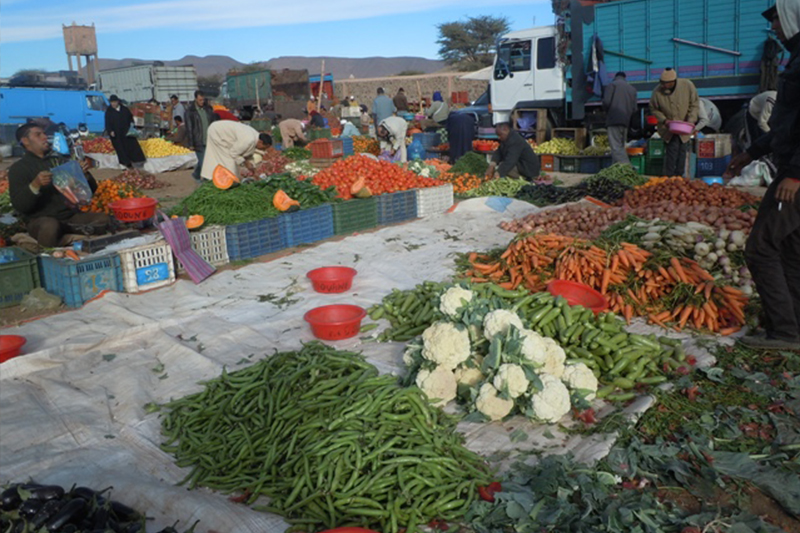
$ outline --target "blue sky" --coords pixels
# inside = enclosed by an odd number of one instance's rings
[[[499,0],[500,4],[493,5],[485,0],[401,0],[396,2],[368,0],[293,0],[286,2],[271,0],[38,0],[0,0],[2,7],[0,22],[0,76],[7,77],[24,68],[42,68],[48,70],[67,70],[67,62],[61,32],[61,24],[96,24],[100,57],[117,59],[128,57],[147,59],[172,60],[188,55],[226,55],[245,63],[289,55],[346,57],[393,56],[419,56],[433,59],[437,57],[437,24],[479,15],[507,16],[514,30],[553,23],[550,0]]]

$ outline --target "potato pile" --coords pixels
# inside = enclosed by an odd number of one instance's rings
[[[624,219],[630,214],[646,220],[659,219],[678,223],[697,222],[719,229],[738,230],[749,233],[756,216],[755,208],[744,211],[731,207],[710,207],[699,209],[692,205],[663,201],[648,205],[644,205],[636,208],[624,207],[601,208],[586,204],[571,204],[563,207],[534,214],[509,222],[504,222],[499,225],[504,230],[518,233],[537,232],[551,233],[587,239],[596,239],[609,226]]]
[[[759,198],[751,194],[732,188],[724,187],[720,185],[709,185],[701,180],[688,180],[680,178],[674,178],[662,182],[655,186],[642,188],[627,192],[623,199],[623,205],[631,208],[663,202],[670,202],[694,206],[725,207],[737,208],[742,206],[755,204],[759,202]]]

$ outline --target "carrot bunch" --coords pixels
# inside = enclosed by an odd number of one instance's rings
[[[486,178],[470,174],[454,174],[445,172],[440,174],[439,179],[445,181],[452,183],[455,193],[463,193],[481,186],[486,181]]]
[[[607,297],[611,310],[624,316],[628,324],[634,316],[646,317],[650,323],[680,331],[686,327],[704,329],[725,335],[735,332],[745,323],[744,309],[748,298],[737,288],[717,285],[712,276],[691,259],[664,256],[656,258],[652,253],[625,242],[612,251],[602,249],[588,241],[565,236],[539,234],[526,236],[513,241],[501,255],[495,258],[474,253],[469,256],[469,266],[466,272],[473,282],[495,282],[504,288],[513,290],[522,286],[532,292],[543,291],[548,282],[554,279],[574,281],[594,288]]]
[[[448,172],[453,166],[447,163],[440,159],[426,159],[424,164],[432,166],[436,169],[443,173]]]
[[[80,209],[85,212],[94,212],[112,214],[112,210],[109,204],[121,199],[139,197],[143,196],[137,189],[128,184],[112,180],[106,180],[98,182],[98,187],[93,196],[90,204]]]
[[[642,185],[635,187],[636,189],[645,188],[656,186],[669,180],[674,179],[667,176],[662,176],[660,177],[651,177],[647,182]]]

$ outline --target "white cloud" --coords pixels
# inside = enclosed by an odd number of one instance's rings
[[[292,2],[273,2],[261,0],[230,0],[221,3],[217,0],[168,0],[118,6],[103,4],[77,10],[66,2],[43,12],[41,3],[35,4],[37,8],[23,9],[17,7],[13,13],[6,13],[0,21],[0,42],[34,41],[62,36],[62,23],[95,24],[98,33],[110,33],[161,28],[211,30],[217,29],[226,30],[249,27],[264,27],[308,23],[350,20],[427,11],[433,8],[451,7],[456,8],[485,6],[485,0],[440,0],[434,3],[429,0],[404,0],[400,2],[377,2],[373,0],[340,0],[334,3],[329,0],[296,0]],[[543,3],[549,0],[502,0],[505,5]],[[210,34],[209,38],[229,38],[223,34]]]

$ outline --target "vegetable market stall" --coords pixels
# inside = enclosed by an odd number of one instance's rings
[[[201,521],[203,530],[282,532],[286,525],[276,515],[256,512],[202,488],[188,492],[177,484],[188,472],[174,465],[173,458],[159,449],[161,421],[147,408],[201,390],[197,382],[217,377],[225,366],[230,372],[254,363],[275,350],[294,350],[313,338],[301,316],[312,307],[345,300],[366,308],[379,302],[392,287],[409,289],[425,280],[441,280],[452,276],[454,254],[506,245],[510,233],[485,231],[501,222],[537,209],[527,204],[510,200],[493,209],[484,198],[462,202],[454,212],[329,243],[279,259],[219,273],[199,287],[184,281],[142,296],[111,293],[79,310],[28,323],[12,331],[28,338],[28,355],[3,363],[0,391],[0,428],[4,435],[14,434],[13,441],[4,442],[0,465],[4,477],[67,484],[77,481],[88,486],[104,486],[113,481],[116,496],[125,495],[124,503],[150,511],[156,527],[165,527],[172,516]],[[460,423],[470,449],[480,452],[538,448],[561,454],[570,451],[580,460],[598,459],[607,453],[612,439],[602,435],[589,438],[561,433],[555,426],[533,425],[521,418],[502,424]],[[313,292],[304,276],[311,268],[339,263],[359,270],[352,293],[335,297]],[[362,343],[356,338],[332,343],[335,347],[360,350],[383,373],[402,373],[403,343]],[[510,427],[529,433],[525,443],[512,441]],[[650,400],[643,399],[628,408],[633,411],[645,409]]]

